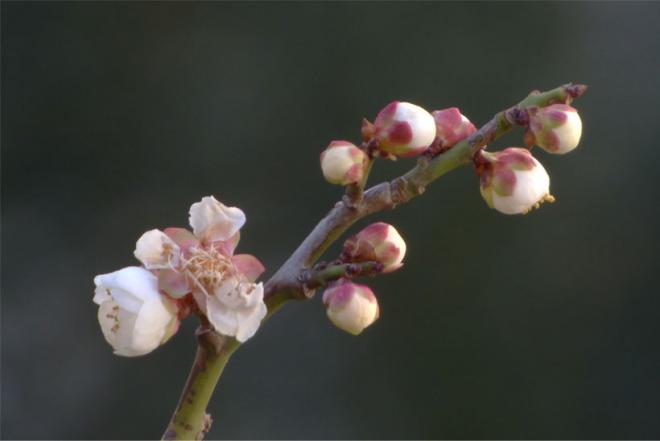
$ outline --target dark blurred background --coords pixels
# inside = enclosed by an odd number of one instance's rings
[[[259,255],[270,275],[340,196],[341,190],[322,181],[317,156],[331,139],[358,139],[360,122],[394,99],[409,100],[432,110],[456,105],[478,125],[535,89],[548,89],[570,81],[588,83],[589,92],[576,103],[585,124],[581,146],[568,156],[537,155],[550,173],[557,202],[527,216],[508,217],[488,209],[479,194],[477,177],[466,167],[431,185],[426,194],[400,209],[369,218],[351,231],[378,219],[395,224],[409,244],[405,269],[370,282],[381,302],[382,318],[358,339],[340,331],[328,322],[320,300],[288,305],[233,357],[211,404],[214,438],[660,438],[660,302],[657,289],[660,66],[660,3],[250,3],[2,2],[2,438],[159,438],[173,410],[194,354],[193,318],[171,342],[150,355],[132,360],[115,356],[101,335],[93,302],[93,276],[133,264],[134,241],[147,229],[187,224],[188,206],[209,193],[244,210],[248,217],[239,251]],[[380,164],[373,176],[379,181],[412,167],[414,160]],[[518,130],[492,148],[523,143]]]

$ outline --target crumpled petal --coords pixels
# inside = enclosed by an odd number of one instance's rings
[[[199,246],[199,241],[195,235],[187,229],[174,227],[169,227],[164,230],[164,233],[177,244],[182,252],[187,252],[190,248]]]
[[[193,204],[190,209],[190,214],[189,221],[195,235],[204,242],[208,243],[216,241],[224,241],[229,239],[246,223],[246,217],[242,210],[236,207],[228,207],[218,201],[212,196],[206,196],[199,202]]]
[[[207,295],[197,290],[193,291],[193,296],[202,310],[205,314],[216,331],[221,334],[234,337],[240,342],[244,342],[255,334],[267,312],[267,308],[263,300],[263,283],[256,284],[244,282],[237,284],[233,290],[226,289],[216,290],[216,295]]]
[[[142,262],[147,269],[154,269],[173,268],[179,266],[180,254],[180,247],[166,234],[158,229],[154,229],[144,233],[136,243],[136,248],[134,252],[135,257]]]

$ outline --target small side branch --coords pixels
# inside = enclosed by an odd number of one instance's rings
[[[373,262],[352,263],[348,263],[324,266],[321,268],[309,270],[304,270],[299,277],[299,281],[304,284],[306,288],[313,289],[326,286],[330,282],[343,278],[351,278],[359,276],[373,276],[382,272],[383,268],[383,264],[378,262]]]

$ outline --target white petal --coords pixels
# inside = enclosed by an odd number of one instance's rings
[[[413,136],[412,140],[408,143],[411,149],[417,149],[429,146],[434,140],[436,133],[436,127],[435,120],[431,114],[420,106],[405,102],[400,102],[395,111],[394,119],[407,122],[410,126]]]
[[[112,273],[99,275],[94,278],[94,282],[97,287],[102,287],[110,291],[117,289],[127,292],[139,299],[143,301],[155,299],[160,297],[157,287],[157,279],[155,275],[141,267],[127,267]]]
[[[199,308],[204,314],[208,316],[207,301],[207,299],[210,297],[198,289],[194,289],[192,292],[194,300]]]
[[[207,317],[218,333],[236,337],[239,341],[244,342],[255,334],[267,311],[266,305],[263,301],[263,283],[256,284],[243,282],[230,292],[226,292],[224,296],[220,297],[214,295],[206,297],[205,302]]]
[[[582,131],[582,123],[578,112],[572,111],[567,111],[565,114],[567,118],[566,122],[553,130],[554,134],[558,137],[559,143],[556,153],[566,153],[574,149],[579,143]]]
[[[99,306],[98,317],[105,340],[114,348],[116,354],[125,356],[142,355],[140,354],[133,354],[131,349],[132,335],[137,315],[120,308],[115,301],[108,301]]]
[[[499,211],[505,214],[517,214],[524,213],[531,209],[534,205],[542,200],[544,196],[549,195],[549,177],[542,165],[535,160],[537,166],[530,170],[515,170],[516,181],[513,193],[509,196],[501,196],[494,192],[492,193],[493,199],[493,206]]]
[[[206,301],[207,309],[207,317],[217,332],[224,335],[231,336],[235,336],[238,329],[238,320],[236,310],[228,308],[221,300],[214,296],[210,296]]]
[[[178,266],[180,255],[180,248],[171,238],[157,228],[144,233],[136,243],[136,248],[134,252],[135,257],[143,263],[146,268],[151,269],[173,268]]]
[[[165,306],[164,302],[160,300],[157,300],[144,303],[138,315],[134,326],[130,348],[135,355],[141,355],[150,352],[158,347],[161,343],[172,321],[176,320],[176,316],[169,310]]]
[[[245,223],[246,219],[244,212],[236,207],[228,207],[218,201],[213,196],[203,197],[200,202],[194,203],[191,207],[189,221],[194,233],[199,239],[208,242],[229,240]]]
[[[236,339],[241,343],[246,341],[256,333],[263,319],[267,313],[267,306],[262,302],[253,310],[247,314],[239,314],[239,328],[236,333]]]
[[[103,303],[112,299],[108,291],[108,289],[102,286],[96,286],[95,290],[95,294],[93,298],[93,302],[99,305],[103,304]]]

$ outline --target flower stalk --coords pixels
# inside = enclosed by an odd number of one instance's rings
[[[206,408],[227,363],[232,354],[241,345],[236,339],[223,336],[213,331],[206,325],[202,324],[197,332],[198,346],[194,362],[179,402],[168,426],[162,438],[164,440],[202,440],[212,424],[211,416],[206,413]]]

